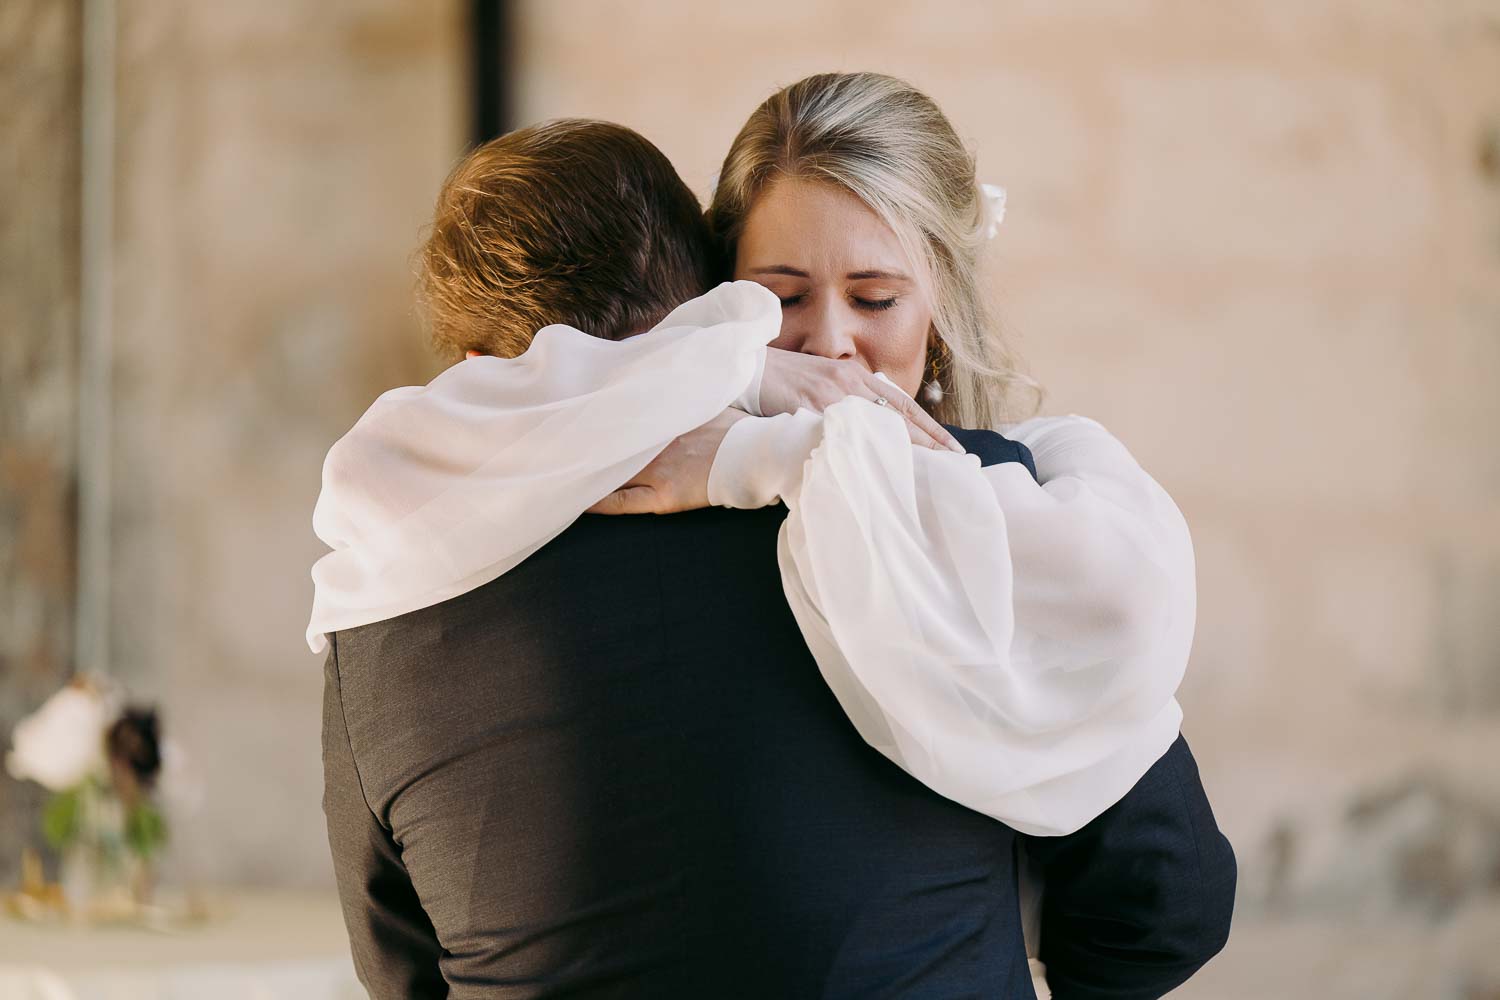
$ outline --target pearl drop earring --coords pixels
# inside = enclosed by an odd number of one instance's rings
[[[922,401],[930,407],[935,407],[941,403],[944,397],[944,388],[940,380],[936,376],[924,384],[920,393]]]
[[[946,392],[940,377],[947,357],[947,347],[941,340],[935,340],[929,344],[929,365],[932,375],[931,379],[923,383],[919,393],[921,401],[930,408],[936,408],[942,401]]]

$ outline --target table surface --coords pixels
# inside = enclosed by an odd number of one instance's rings
[[[244,964],[349,959],[349,945],[335,891],[231,889],[203,893],[212,915],[207,921],[177,930],[159,930],[126,926],[81,927],[28,923],[0,913],[0,966],[37,966],[65,969],[174,964]]]

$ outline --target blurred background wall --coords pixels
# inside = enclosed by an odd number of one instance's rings
[[[617,119],[656,141],[703,196],[743,118],[774,88],[816,71],[875,68],[928,90],[977,150],[981,179],[1008,187],[1010,208],[990,261],[1005,328],[1049,393],[1043,412],[1089,414],[1113,430],[1178,501],[1193,531],[1199,571],[1199,626],[1182,704],[1211,799],[1241,858],[1241,904],[1231,947],[1180,994],[1186,997],[1500,997],[1500,388],[1500,3],[1275,2],[869,3],[768,0],[746,5],[538,0],[509,4],[508,86],[513,124],[562,115]],[[12,0],[0,7],[0,513],[0,729],[33,707],[75,667],[76,498],[95,434],[109,439],[106,666],[162,712],[210,779],[208,802],[180,835],[179,869],[218,881],[331,885],[319,802],[318,663],[301,642],[317,545],[308,525],[322,453],[380,390],[433,375],[412,308],[409,258],[442,175],[470,138],[470,8],[450,2],[222,3],[121,0],[116,48],[114,141],[100,161],[110,168],[108,425],[79,431],[91,390],[78,332],[89,289],[81,274],[80,15],[77,3]],[[32,836],[32,793],[0,775],[0,875]]]
[[[307,570],[323,549],[309,528],[323,453],[381,390],[434,374],[412,304],[410,258],[440,182],[467,139],[465,18],[459,4],[394,0],[255,4],[125,0],[114,6],[112,45],[95,46],[91,92],[110,101],[113,139],[89,146],[81,136],[85,4],[60,0],[8,0],[0,8],[0,175],[6,184],[0,209],[0,409],[5,421],[0,456],[0,635],[0,730],[49,695],[76,666],[103,668],[163,711],[164,731],[179,738],[209,783],[203,809],[179,829],[173,862],[182,874],[228,882],[332,885],[320,804],[321,669],[300,638],[312,592]],[[107,550],[82,556],[105,586],[77,644],[75,512],[90,491],[107,497]],[[34,838],[34,790],[0,774],[0,873],[14,875],[21,841]],[[83,182],[104,186],[105,231],[80,221]],[[101,380],[79,347],[83,335],[112,356]],[[81,245],[99,243],[90,277],[80,280]],[[89,402],[106,391],[107,412],[90,415]],[[81,333],[85,300],[99,312]],[[79,435],[79,409],[96,421]]]
[[[64,680],[72,668],[75,583],[75,482],[77,466],[77,348],[79,336],[79,231],[80,27],[77,6],[27,3],[0,6],[0,728],[8,744],[9,727]],[[30,834],[42,796],[37,786],[18,784],[0,769],[0,876],[7,885],[15,876],[20,842]]]

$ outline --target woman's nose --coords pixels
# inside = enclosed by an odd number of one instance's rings
[[[828,301],[820,307],[811,311],[799,351],[834,359],[848,359],[857,355],[854,318],[838,302]]]

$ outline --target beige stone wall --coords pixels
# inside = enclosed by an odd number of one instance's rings
[[[107,667],[139,699],[160,704],[167,732],[182,742],[206,782],[202,811],[179,823],[166,875],[218,884],[332,884],[320,800],[321,664],[301,639],[312,594],[308,568],[322,550],[309,524],[323,453],[381,390],[428,379],[434,371],[412,308],[410,258],[440,182],[467,139],[463,6],[418,0],[240,3],[119,0],[115,54],[113,181],[112,400],[107,426],[89,429],[109,446],[111,475]],[[0,729],[31,708],[72,670],[73,538],[78,367],[79,27],[77,4],[0,4],[0,148],[0,276],[0,416],[5,422],[0,458]],[[13,875],[18,841],[33,834],[35,792],[0,773],[0,879]]]
[[[112,652],[115,669],[139,692],[161,701],[167,724],[194,752],[210,780],[207,805],[182,837],[178,865],[213,881],[329,885],[331,872],[320,804],[321,666],[301,638],[311,598],[310,565],[323,549],[309,527],[323,453],[381,390],[428,379],[432,371],[413,311],[409,262],[439,183],[466,140],[460,5],[411,0],[199,4],[185,0],[134,0],[121,4],[117,169],[114,574]]]
[[[1367,0],[1259,4],[763,2],[751,5],[535,0],[517,5],[520,118],[591,114],[632,124],[659,143],[701,193],[745,115],[775,86],[824,69],[873,68],[905,76],[935,95],[977,150],[984,178],[1010,188],[1010,211],[991,262],[1005,325],[1050,393],[1045,411],[1088,413],[1113,429],[1178,500],[1192,526],[1199,561],[1200,625],[1183,703],[1211,796],[1242,857],[1242,905],[1232,946],[1183,997],[1481,998],[1500,987],[1500,532],[1500,4],[1476,0],[1426,5]],[[300,642],[318,545],[308,525],[322,452],[379,391],[432,373],[411,308],[408,258],[441,178],[465,140],[463,5],[405,0],[239,3],[119,0],[113,303],[111,667],[145,699],[156,700],[209,779],[206,806],[180,833],[174,873],[218,881],[329,885],[318,763],[319,663]],[[0,728],[31,706],[71,667],[76,398],[78,4],[5,1],[0,17]],[[35,796],[0,774],[0,876],[8,872]]]
[[[75,333],[78,321],[79,5],[45,0],[17,0],[0,5],[0,733],[8,734],[12,725],[65,680],[71,668],[75,555],[73,524],[76,450]],[[0,874],[13,870],[40,799],[38,789],[11,781],[0,769]]]
[[[776,86],[822,70],[874,69],[906,77],[934,96],[977,150],[982,178],[1009,187],[1009,213],[992,262],[1005,326],[1051,394],[1043,412],[1084,412],[1108,425],[1177,499],[1194,531],[1201,614],[1184,700],[1186,732],[1243,866],[1239,928],[1231,948],[1183,997],[1492,997],[1500,984],[1500,708],[1500,4],[1347,2],[1234,4],[763,2],[738,6],[550,0],[522,5],[520,120],[582,114],[623,121],[657,141],[701,193],[747,113]]]

